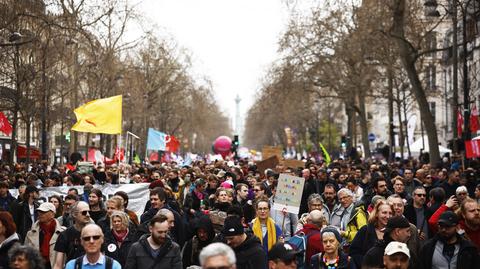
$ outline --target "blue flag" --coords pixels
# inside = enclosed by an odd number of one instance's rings
[[[148,150],[156,150],[165,151],[166,149],[166,134],[151,128],[148,129],[147,149]]]

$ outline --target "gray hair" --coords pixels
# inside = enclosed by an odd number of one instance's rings
[[[164,208],[161,209],[160,208],[156,214],[157,215],[163,215],[167,217],[167,215],[172,214],[173,216],[173,212],[171,210]]]
[[[322,203],[323,205],[323,200],[320,194],[316,193],[311,194],[308,198],[308,204],[312,204],[314,201],[318,201]]]
[[[200,263],[202,266],[204,265],[206,260],[209,258],[217,256],[226,256],[230,265],[234,265],[236,263],[236,259],[234,251],[227,245],[223,243],[212,243],[202,249],[199,255],[199,259]]]
[[[34,269],[43,269],[44,267],[44,263],[43,258],[40,253],[37,249],[30,246],[15,244],[8,252],[9,262],[13,262],[16,257],[21,256],[25,256],[25,257],[28,262],[29,266],[29,268]]]
[[[89,207],[89,204],[86,202],[82,201],[78,201],[76,202],[71,206],[70,211],[72,215],[73,215],[79,212],[78,208],[79,206],[79,205],[83,204]]]
[[[353,197],[354,195],[352,191],[346,188],[344,188],[340,189],[337,193],[337,196],[341,194],[342,193],[343,193],[348,196]]]

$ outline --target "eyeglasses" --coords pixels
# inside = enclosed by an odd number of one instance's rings
[[[261,211],[267,211],[270,209],[267,207],[263,208],[259,208],[256,210]]]
[[[99,240],[102,237],[99,235],[95,235],[93,236],[88,236],[82,237],[83,242],[84,241],[88,241],[87,242],[92,240],[93,239],[95,241]]]
[[[458,195],[467,195],[467,193],[458,193]]]
[[[80,212],[83,216],[86,216],[90,214],[90,211],[89,210],[85,210]]]
[[[426,197],[426,194],[420,194],[416,193],[415,195],[419,197]]]

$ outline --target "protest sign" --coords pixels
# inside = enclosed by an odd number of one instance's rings
[[[299,214],[299,207],[300,207],[305,179],[300,177],[297,177],[286,174],[280,174],[278,181],[277,189],[273,206],[273,209],[284,211],[295,214]]]
[[[305,162],[301,161],[303,160],[287,159],[289,160],[285,159],[287,160],[282,160],[281,163],[286,167],[294,168],[295,169],[301,167],[299,168],[304,168],[305,166]]]
[[[264,160],[268,159],[273,156],[277,156],[279,160],[282,159],[283,155],[283,151],[282,147],[267,146],[263,146],[262,151],[262,159]]]
[[[262,160],[264,161],[257,162],[256,167],[257,165],[257,170],[263,175],[266,169],[274,169],[279,164],[279,160],[277,156],[271,156],[270,158],[266,159]]]
[[[141,183],[139,184],[116,184],[94,185],[94,187],[100,189],[103,195],[103,200],[105,201],[112,196],[118,191],[125,191],[129,197],[129,201],[128,208],[136,213],[139,218],[144,210],[145,205],[149,198],[149,194],[148,183]],[[69,189],[73,188],[77,188],[80,198],[83,194],[83,186],[63,186],[59,187],[55,187],[41,188],[40,193],[39,202],[42,203],[48,201],[48,198],[53,195],[60,195],[63,199],[67,194]],[[18,197],[18,189],[10,189],[11,196]]]

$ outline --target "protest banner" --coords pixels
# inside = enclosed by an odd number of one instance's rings
[[[277,189],[273,206],[273,209],[295,214],[299,214],[299,207],[300,207],[305,179],[300,177],[292,176],[288,174],[280,174],[278,181]]]
[[[262,159],[264,160],[268,159],[273,156],[277,156],[279,160],[283,158],[283,151],[282,147],[268,146],[263,146],[262,151]]]
[[[101,190],[103,195],[103,201],[105,201],[112,196],[118,191],[125,191],[129,197],[129,201],[128,208],[136,213],[139,218],[143,212],[146,204],[149,198],[149,188],[148,190],[149,183],[141,183],[139,184],[116,184],[94,185],[94,188],[97,188]],[[83,193],[83,186],[62,186],[60,187],[55,187],[41,188],[40,193],[39,202],[42,203],[48,201],[48,198],[53,195],[60,195],[63,199],[67,194],[69,189],[73,188],[77,189],[80,197],[82,197]],[[12,196],[17,197],[18,195],[18,189],[9,189]]]

